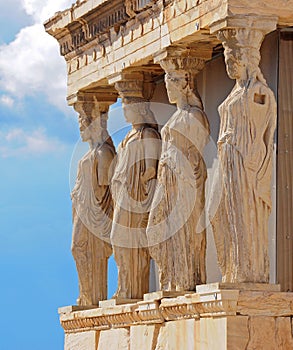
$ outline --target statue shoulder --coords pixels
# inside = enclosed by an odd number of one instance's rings
[[[268,85],[258,80],[255,80],[248,90],[250,95],[253,95],[253,99],[255,94],[263,95],[267,95],[270,98],[275,98],[273,92]]]
[[[160,139],[161,137],[159,132],[154,128],[150,127],[147,127],[143,129],[142,133],[142,137],[145,138],[151,138]]]
[[[116,152],[114,146],[112,146],[105,142],[106,143],[102,143],[104,144],[100,146],[95,149],[95,156],[98,160],[101,159],[113,159],[115,156]]]
[[[207,129],[208,133],[210,130],[210,128],[208,119],[206,113],[201,109],[197,107],[191,109],[191,112],[193,116],[200,124],[203,128]]]

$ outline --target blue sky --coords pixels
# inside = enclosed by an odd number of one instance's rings
[[[66,106],[66,70],[64,58],[60,57],[57,42],[44,32],[42,23],[56,12],[70,6],[73,0],[0,0],[0,167],[1,171],[0,192],[0,259],[1,291],[0,306],[2,313],[0,320],[0,349],[7,350],[63,350],[63,331],[59,324],[57,307],[74,304],[78,294],[77,276],[70,250],[71,234],[70,169],[71,159],[76,163],[77,153],[73,154],[77,142],[80,150],[79,135],[76,114],[71,107]],[[117,143],[127,130],[116,132],[123,124],[120,109],[110,115],[109,125]],[[110,260],[109,296],[114,293],[116,286],[116,273],[115,263]]]

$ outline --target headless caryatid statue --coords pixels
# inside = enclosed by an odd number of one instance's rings
[[[107,121],[107,112],[95,111],[94,107],[90,115],[86,114],[83,108],[75,105],[75,109],[80,112],[79,119],[80,132],[82,140],[89,143],[90,149],[79,162],[76,183],[71,195],[73,207],[73,226],[72,251],[76,264],[79,281],[79,297],[77,301],[77,305],[97,305],[99,301],[107,299],[107,270],[108,258],[112,255],[112,250],[110,242],[110,234],[112,222],[113,208],[109,182],[109,170],[115,154],[115,149],[111,139],[106,129]]]
[[[182,291],[195,290],[195,286],[206,282],[206,267],[205,263],[206,249],[205,217],[204,213],[205,201],[205,183],[207,174],[202,152],[209,139],[209,124],[199,95],[196,88],[195,75],[204,65],[204,61],[196,58],[168,58],[160,62],[166,73],[165,78],[167,91],[170,102],[177,104],[177,110],[162,129],[162,151],[158,171],[158,181],[150,213],[147,231],[151,257],[156,261],[159,270],[160,288],[165,291]]]
[[[161,149],[160,137],[154,117],[148,102],[140,98],[122,98],[125,119],[132,124],[132,129],[126,136],[119,146],[117,154],[117,161],[111,184],[111,189],[114,202],[114,211],[111,238],[114,256],[118,267],[118,288],[114,297],[119,299],[141,299],[145,293],[149,292],[150,257],[147,246],[146,229],[151,204],[155,188],[157,173],[157,165]]]
[[[269,283],[268,230],[268,220],[271,209],[271,200],[270,196],[272,165],[273,137],[276,125],[276,104],[274,96],[267,84],[259,68],[260,56],[259,50],[264,34],[259,30],[237,28],[221,30],[218,35],[225,49],[225,58],[228,75],[232,79],[236,79],[236,83],[230,94],[220,106],[219,111],[221,122],[218,143],[219,171],[214,188],[214,198],[221,198],[216,207],[210,213],[214,211],[215,215],[211,217],[220,268],[222,273],[222,281],[234,283],[239,282]]]

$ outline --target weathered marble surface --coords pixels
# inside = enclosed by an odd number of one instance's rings
[[[158,265],[160,277],[160,289],[168,291],[181,291],[194,290],[197,284],[205,283],[206,279],[205,259],[206,255],[205,208],[205,195],[206,167],[203,157],[203,149],[208,141],[209,131],[209,124],[199,95],[196,89],[195,75],[204,65],[204,61],[196,58],[177,58],[161,60],[161,65],[166,71],[165,81],[170,102],[177,104],[177,110],[162,129],[162,153],[159,164],[158,173],[158,182],[154,196],[154,200],[151,207],[147,233],[151,255]]]
[[[225,60],[228,74],[231,79],[236,79],[236,84],[227,99],[220,105],[219,110],[221,121],[218,144],[219,169],[214,185],[214,191],[210,211],[214,212],[213,206],[215,197],[220,199],[212,219],[212,223],[220,268],[223,282],[269,282],[268,229],[268,220],[271,209],[271,188],[273,139],[276,126],[277,111],[274,95],[268,86],[259,68],[260,55],[259,51],[265,32],[262,28],[236,28],[221,29],[217,35],[222,41],[224,48]]]
[[[112,222],[113,210],[113,206],[109,183],[109,170],[115,155],[115,149],[111,139],[106,129],[107,121],[107,111],[102,111],[102,106],[97,103],[96,104],[86,102],[86,106],[84,103],[76,103],[75,107],[79,114],[79,121],[81,137],[84,142],[88,142],[90,146],[89,150],[79,162],[76,182],[71,194],[73,207],[73,220],[72,251],[76,264],[78,274],[80,295],[77,301],[77,305],[97,305],[100,300],[107,299],[107,273],[108,259],[112,253],[112,249],[110,243],[110,234]]]
[[[126,136],[119,146],[115,169],[111,184],[111,189],[114,201],[114,211],[111,235],[111,242],[113,246],[114,257],[118,267],[118,287],[114,297],[120,298],[143,299],[143,294],[149,292],[150,259],[146,234],[147,222],[156,184],[157,166],[161,150],[160,134],[154,116],[146,99],[139,97],[133,97],[132,89],[138,86],[133,82],[126,81],[115,84],[122,97],[124,114],[127,121],[132,124],[132,129]],[[143,82],[141,93],[145,94],[149,83]],[[152,88],[149,93],[152,94]]]
[[[217,0],[196,1],[192,0],[148,1],[144,6],[143,2],[118,0],[88,0],[75,3],[71,8],[57,14],[45,23],[45,30],[59,41],[61,53],[67,62],[68,74],[68,93],[69,103],[72,104],[72,96],[80,90],[91,89],[92,85],[107,86],[107,79],[116,74],[132,67],[143,66],[151,72],[154,68],[149,66],[153,55],[160,50],[175,45],[183,45],[197,49],[200,55],[204,55],[207,48],[215,47],[218,43],[215,33],[209,32],[212,26],[220,28],[229,26],[230,17],[240,16],[244,18],[249,14],[256,14],[263,17],[275,15],[279,26],[289,26],[293,24],[293,0],[229,0],[225,1]],[[136,2],[141,4],[134,17],[132,8],[137,8]],[[202,44],[199,49],[198,44]]]
[[[186,350],[195,349],[202,350],[219,349],[223,350],[270,349],[290,350],[293,345],[291,325],[293,294],[289,293],[261,291],[256,292],[236,289],[221,289],[221,284],[201,286],[201,292],[170,298],[157,299],[156,295],[146,297],[147,301],[112,307],[72,312],[68,309],[59,309],[61,323],[66,333],[65,350],[79,350],[84,343],[88,345],[87,350],[100,350],[109,349],[118,350],[122,344],[126,349],[135,350],[139,348],[145,350],[158,349],[162,350],[179,349]],[[254,288],[251,283],[250,288],[257,289],[258,285]],[[274,309],[274,313],[269,312]]]

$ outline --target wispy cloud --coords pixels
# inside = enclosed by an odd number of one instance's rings
[[[40,93],[45,95],[50,103],[65,112],[69,111],[66,102],[66,66],[64,58],[60,56],[58,44],[56,40],[44,32],[43,21],[53,15],[57,11],[71,5],[72,1],[64,0],[59,1],[51,0],[20,0],[20,3],[28,15],[32,16],[34,24],[21,29],[17,35],[14,41],[0,46],[0,89],[6,93],[10,94],[11,98],[23,98],[29,96],[35,96]]]
[[[54,15],[55,12],[60,11],[66,8],[68,8],[76,1],[70,0],[57,0],[59,1],[53,0],[21,0],[21,3],[23,7],[27,14],[33,16],[36,22],[43,22]]]
[[[0,132],[0,157],[5,158],[12,157],[35,156],[47,154],[59,154],[65,149],[65,145],[62,142],[55,138],[51,138],[46,135],[46,131],[43,129],[37,129],[30,132],[24,130],[20,128],[15,128],[5,132]]]
[[[14,103],[14,99],[9,96],[4,94],[5,95],[0,96],[0,103],[5,106],[10,108],[13,107]]]

